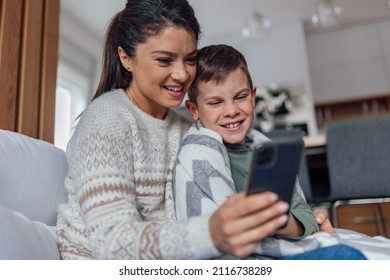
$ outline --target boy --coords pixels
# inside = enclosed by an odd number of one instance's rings
[[[174,191],[176,214],[178,220],[215,211],[226,199],[231,194],[244,190],[244,183],[248,174],[247,161],[251,152],[250,147],[251,143],[269,141],[264,135],[253,129],[255,99],[256,89],[252,83],[245,59],[242,54],[232,47],[225,45],[212,45],[201,49],[198,54],[197,75],[188,93],[189,99],[185,103],[188,110],[195,122],[184,138],[174,170]],[[286,227],[275,233],[278,235],[298,240],[319,230],[315,217],[305,200],[299,192],[300,188],[298,181],[293,197],[289,219]]]

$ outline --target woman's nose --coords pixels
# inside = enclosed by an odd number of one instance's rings
[[[185,64],[181,63],[177,63],[173,69],[171,76],[175,81],[182,82],[186,82],[189,77],[189,72]]]

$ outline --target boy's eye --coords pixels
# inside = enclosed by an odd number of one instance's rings
[[[235,98],[238,100],[243,100],[247,98],[249,96],[246,94],[241,94],[243,95],[239,95]]]
[[[221,102],[217,100],[212,101],[208,102],[209,105],[214,106],[219,105]]]

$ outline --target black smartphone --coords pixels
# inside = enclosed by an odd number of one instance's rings
[[[290,204],[294,190],[301,159],[304,148],[304,143],[302,137],[288,137],[276,138],[271,141],[265,142],[254,146],[252,156],[249,167],[250,172],[247,184],[247,193],[248,195],[266,191],[270,191],[276,193],[280,199]]]

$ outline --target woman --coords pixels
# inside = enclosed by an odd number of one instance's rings
[[[67,157],[69,165],[69,172],[65,182],[68,193],[68,202],[59,207],[58,226],[59,247],[63,259],[205,259],[219,256],[222,252],[244,257],[254,251],[259,241],[273,233],[286,222],[286,203],[278,202],[275,194],[265,193],[248,197],[241,193],[232,196],[214,214],[191,218],[186,221],[176,222],[172,199],[172,168],[182,136],[190,124],[171,109],[180,105],[196,73],[195,60],[200,28],[193,10],[186,0],[129,0],[125,8],[113,18],[107,31],[101,80],[93,100],[82,115],[77,128],[67,147]]]

